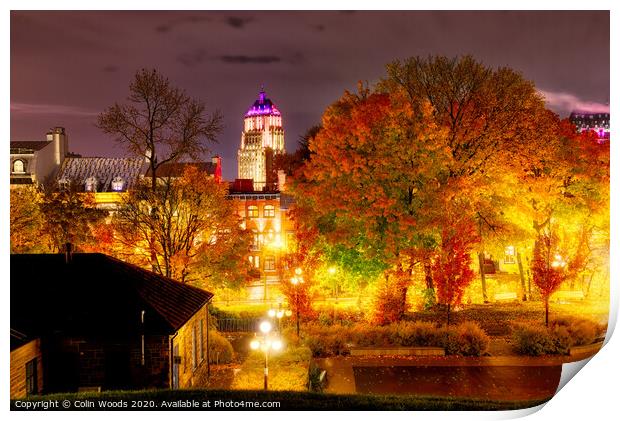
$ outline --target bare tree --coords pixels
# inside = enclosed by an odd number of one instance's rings
[[[216,142],[215,137],[221,128],[221,116],[218,110],[206,115],[204,103],[190,97],[181,89],[171,86],[170,81],[154,69],[143,69],[137,72],[129,88],[130,92],[126,104],[115,103],[98,116],[97,126],[106,133],[115,136],[115,140],[127,148],[130,153],[144,157],[148,160],[151,176],[151,189],[155,190],[157,182],[157,169],[164,164],[188,157],[198,160],[207,150],[205,141]]]

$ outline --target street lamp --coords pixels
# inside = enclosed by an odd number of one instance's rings
[[[299,320],[299,293],[298,289],[300,284],[304,282],[301,276],[302,272],[302,269],[298,267],[295,270],[296,277],[291,278],[291,282],[294,286],[295,292],[295,296],[296,318],[296,330],[298,339],[300,335]]]
[[[263,335],[262,337],[255,337],[251,342],[249,347],[253,350],[261,350],[264,354],[265,357],[264,362],[264,390],[268,390],[268,364],[269,354],[271,350],[278,351],[283,347],[282,341],[276,336],[271,336],[270,333],[272,329],[271,323],[267,321],[260,322],[259,329]]]
[[[293,314],[292,313],[289,309],[285,310],[282,308],[282,303],[278,303],[278,309],[270,308],[267,313],[269,317],[273,319],[277,319],[278,324],[277,325],[278,329],[277,329],[280,333],[281,329],[281,319],[284,317],[289,317]]]

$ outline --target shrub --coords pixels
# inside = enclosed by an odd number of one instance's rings
[[[348,328],[348,335],[344,331],[342,336],[348,336],[353,345],[361,347],[384,346],[389,344],[389,342],[386,327],[376,326],[371,326],[363,324],[359,324],[351,328]]]
[[[590,320],[568,317],[554,319],[550,323],[550,327],[555,328],[556,326],[560,326],[566,328],[570,336],[572,346],[579,345],[586,345],[592,343],[605,332],[605,327]]]
[[[442,328],[440,332],[439,341],[439,346],[444,347],[446,355],[459,355],[461,347],[461,343],[457,329],[454,327],[449,327],[447,328]]]
[[[565,355],[568,354],[573,342],[569,331],[567,327],[559,325],[549,327],[548,331],[554,346],[553,353]]]
[[[475,322],[464,322],[457,327],[460,348],[459,353],[460,355],[469,356],[480,356],[487,350],[489,343],[489,338],[485,331]]]
[[[548,328],[541,326],[534,326],[522,324],[517,324],[513,330],[513,338],[515,343],[515,347],[518,353],[528,355],[563,354],[568,354],[571,347],[575,346],[591,344],[604,333],[605,327],[589,320],[570,317],[558,318],[551,321]]]
[[[396,345],[405,346],[435,346],[439,343],[438,334],[438,330],[432,323],[424,322],[399,322],[388,327],[390,342]]]
[[[548,330],[543,326],[518,325],[514,328],[513,335],[513,339],[517,353],[525,355],[537,356],[556,353],[556,346]]]
[[[213,363],[217,362],[226,364],[232,362],[234,354],[233,348],[229,341],[223,336],[216,332],[209,332],[209,361]]]

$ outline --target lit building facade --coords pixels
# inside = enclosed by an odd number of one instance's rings
[[[21,185],[49,185],[52,181],[68,154],[68,140],[64,127],[55,127],[48,132],[45,141],[10,141],[10,180],[11,188],[19,187]]]
[[[282,123],[282,114],[261,88],[258,98],[245,114],[240,147],[238,151],[238,179],[253,179],[254,191],[262,191],[271,190],[276,181],[272,166],[275,155],[285,153],[284,142],[284,131]]]
[[[601,142],[610,139],[610,113],[600,113],[578,112],[571,112],[569,119],[576,127],[578,132],[591,131],[595,132]]]
[[[254,191],[252,180],[241,180],[237,179],[230,187],[228,198],[235,203],[235,207],[240,218],[242,227],[252,232],[253,238],[248,258],[253,270],[254,282],[248,287],[249,299],[271,300],[277,297],[279,293],[276,287],[281,280],[281,272],[285,269],[283,257],[295,248],[295,236],[294,225],[289,214],[289,209],[292,203],[292,197],[278,190],[270,191]]]

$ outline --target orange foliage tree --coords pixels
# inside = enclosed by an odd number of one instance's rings
[[[199,170],[194,166],[188,165],[181,178],[161,179],[154,192],[150,186],[143,184],[128,193],[114,218],[115,238],[123,247],[117,252],[127,259],[140,259],[134,263],[147,267],[152,266],[155,271],[163,275],[204,288],[225,287],[237,288],[248,279],[249,264],[247,257],[250,241],[249,233],[240,227],[240,220],[232,202],[226,199],[227,187],[219,183],[205,172]],[[154,216],[152,209],[157,209]]]

